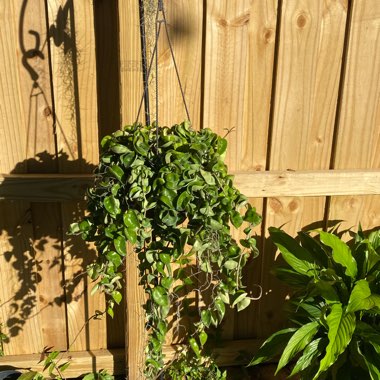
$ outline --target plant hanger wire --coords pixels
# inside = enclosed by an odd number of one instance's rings
[[[147,51],[146,36],[145,23],[144,0],[139,0],[140,24],[141,43],[142,53],[142,59],[143,81],[144,88],[139,107],[136,119],[136,124],[140,116],[143,103],[145,103],[145,114],[146,124],[150,126],[151,120],[149,94],[149,81],[154,61],[155,65],[155,94],[156,118],[155,122],[156,128],[157,146],[158,144],[159,112],[159,104],[158,100],[159,92],[158,76],[159,72],[158,67],[158,47],[159,39],[163,24],[167,40],[177,79],[188,121],[191,123],[188,107],[186,101],[180,76],[174,53],[173,48],[168,29],[166,15],[163,0],[158,0],[157,5],[157,9],[155,19],[155,35],[154,46],[149,65],[147,67]]]

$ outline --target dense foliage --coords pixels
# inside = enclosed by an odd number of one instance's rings
[[[195,132],[185,123],[169,128],[135,124],[104,138],[101,143],[102,151],[94,185],[87,193],[89,217],[71,226],[74,233],[80,233],[85,240],[95,242],[99,255],[98,261],[89,266],[88,273],[93,280],[99,280],[94,289],[100,289],[108,295],[108,312],[112,317],[114,304],[121,301],[121,287],[123,262],[127,253],[127,241],[133,246],[133,252],[138,256],[141,281],[147,295],[146,314],[146,324],[150,339],[146,351],[146,377],[153,378],[164,371],[173,378],[184,379],[211,378],[220,379],[225,377],[204,350],[208,337],[206,330],[211,326],[218,326],[223,320],[226,304],[241,310],[249,305],[251,299],[244,290],[241,282],[242,270],[250,254],[257,255],[256,243],[252,235],[252,228],[260,222],[261,218],[247,200],[233,185],[233,177],[228,174],[224,159],[227,146],[227,141],[208,129]],[[162,347],[169,327],[167,318],[171,309],[179,317],[189,315],[195,292],[203,302],[196,303],[195,320],[187,325],[183,348],[169,368],[165,368]],[[231,227],[240,228],[245,222],[244,237],[238,242],[231,236]]]
[[[291,374],[300,374],[301,379],[361,379],[380,379],[380,231],[372,232],[367,238],[360,229],[349,246],[336,235],[318,230],[315,238],[304,232],[298,234],[299,242],[279,229],[270,228],[270,236],[280,251],[287,265],[276,269],[277,276],[295,290],[291,300],[291,319],[297,327],[284,329],[272,335],[263,345],[250,364],[256,365],[282,352],[277,368],[277,372],[287,365],[293,359],[297,358]]]

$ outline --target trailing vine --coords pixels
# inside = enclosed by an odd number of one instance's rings
[[[206,352],[209,328],[218,326],[223,321],[226,305],[242,310],[250,304],[251,298],[242,286],[242,270],[249,256],[258,254],[252,228],[261,222],[261,218],[247,200],[233,185],[233,177],[228,174],[224,159],[228,141],[207,129],[194,132],[186,122],[170,128],[135,124],[102,139],[100,164],[95,172],[95,183],[87,192],[89,216],[79,222],[72,224],[71,231],[82,235],[83,240],[95,242],[99,254],[97,261],[88,267],[88,274],[96,283],[93,291],[100,290],[107,294],[107,312],[112,318],[114,305],[121,302],[122,272],[123,264],[127,251],[127,242],[131,243],[138,258],[141,281],[147,295],[146,312],[146,326],[149,335],[146,356],[145,376],[152,380],[160,374],[175,379],[221,379],[226,378]],[[187,315],[193,292],[204,301],[197,304],[195,322],[187,324],[182,349],[173,362],[165,367],[162,349],[169,328],[168,317],[170,311],[179,316]],[[239,228],[244,226],[244,237],[238,241],[232,237],[231,227]]]

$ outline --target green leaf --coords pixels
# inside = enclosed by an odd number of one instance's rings
[[[160,286],[156,286],[153,290],[152,292],[152,296],[155,303],[160,306],[169,306],[169,297],[166,289]]]
[[[159,256],[160,261],[164,263],[165,264],[170,264],[171,260],[171,256],[168,254],[164,253],[160,253]]]
[[[272,270],[275,276],[282,281],[288,284],[289,285],[296,287],[306,287],[309,282],[311,281],[310,277],[307,276],[299,273],[295,271],[291,268],[279,267],[277,267]]]
[[[271,238],[275,244],[281,252],[284,259],[295,271],[306,276],[313,277],[315,272],[316,267],[315,260],[309,251],[300,246],[297,241],[283,231],[277,228],[271,227],[270,226],[269,230]]]
[[[326,348],[326,353],[320,363],[318,371],[313,380],[318,378],[321,373],[325,371],[335,363],[339,355],[343,353],[350,342],[356,326],[355,315],[354,313],[343,313],[342,305],[337,303],[332,305],[330,314],[326,317],[326,322],[328,326],[328,336],[329,342]]]
[[[238,264],[239,263],[233,260],[228,260],[224,263],[224,267],[229,270],[233,270],[237,268]]]
[[[111,149],[114,153],[121,154],[126,153],[130,151],[126,146],[120,144],[116,144],[112,146]]]
[[[26,372],[20,375],[17,379],[20,380],[33,380],[35,376],[39,374],[37,371],[29,371],[27,372]]]
[[[303,354],[297,361],[290,375],[292,376],[304,370],[310,366],[315,359],[321,355],[324,351],[327,344],[327,339],[319,338],[308,344],[304,350]]]
[[[189,344],[191,348],[197,357],[200,358],[201,355],[199,347],[195,339],[196,338],[190,338],[189,340]]]
[[[114,311],[112,307],[110,305],[107,309],[107,313],[112,319],[114,316]]]
[[[216,298],[214,304],[215,302],[215,309],[217,310],[219,317],[220,322],[223,318],[225,314],[225,305],[223,301],[219,298]]]
[[[262,217],[257,213],[255,208],[248,204],[248,208],[243,218],[244,220],[245,221],[255,226],[261,223]]]
[[[380,295],[375,294],[371,294],[371,289],[370,291],[369,283],[364,279],[357,281],[351,293],[346,312],[355,312],[361,310],[369,310],[375,307],[380,307]]]
[[[184,210],[189,202],[192,198],[192,197],[187,191],[183,191],[179,196],[177,200],[176,207],[177,205],[177,210],[180,211]]]
[[[63,372],[69,367],[71,363],[70,362],[66,362],[64,363],[59,365],[58,367],[61,372]]]
[[[123,221],[125,226],[132,229],[136,229],[139,228],[140,225],[136,211],[133,209],[129,209],[123,216]]]
[[[118,199],[111,195],[111,196],[106,197],[103,202],[105,209],[113,216],[115,216],[121,212],[119,199]]]
[[[135,229],[133,228],[125,228],[124,231],[125,235],[129,241],[133,244],[135,244],[137,241],[137,233]]]
[[[297,329],[295,328],[288,328],[279,331],[273,334],[265,341],[256,354],[252,359],[248,365],[249,366],[254,366],[262,363],[274,357],[283,350],[286,345],[291,337]]]
[[[280,359],[276,370],[276,374],[284,367],[288,364],[288,363],[297,353],[301,351],[310,343],[314,336],[317,332],[320,325],[318,321],[312,321],[302,326],[293,334],[283,352]]]
[[[208,185],[215,185],[215,179],[211,173],[206,171],[202,169],[201,168],[200,172],[203,178]]]
[[[126,254],[126,240],[124,236],[118,236],[113,242],[116,250],[121,256],[125,256]]]
[[[107,259],[108,260],[117,268],[122,264],[122,260],[120,256],[117,252],[113,251],[109,251],[106,255]]]
[[[361,321],[357,321],[357,323],[355,331],[355,335],[360,337],[363,340],[369,343],[377,350],[380,348],[380,331],[379,331],[370,325],[366,323]]]
[[[199,335],[199,340],[200,342],[202,347],[204,346],[207,341],[208,337],[207,333],[205,331],[201,331]]]
[[[357,264],[353,256],[352,256],[350,248],[340,239],[336,235],[322,231],[318,231],[320,236],[321,242],[332,249],[332,257],[335,262],[341,265],[346,268],[345,273],[352,278],[355,279],[357,274]]]
[[[235,228],[239,228],[242,224],[243,222],[243,218],[238,211],[232,210],[230,216],[231,214],[231,221]]]
[[[366,344],[363,348],[363,352],[361,353],[364,359],[365,363],[367,367],[372,380],[379,380],[380,378],[380,360],[379,355],[371,346],[367,345]]]
[[[117,304],[121,304],[120,303],[122,299],[122,294],[118,291],[113,291],[112,293],[112,297]]]
[[[226,152],[227,146],[227,140],[224,138],[218,138],[217,147],[217,151],[220,156],[224,156],[222,155]]]
[[[202,310],[201,313],[201,319],[203,323],[206,327],[209,327],[211,323],[211,312],[208,310]]]
[[[117,165],[112,165],[112,166],[108,168],[108,170],[110,174],[121,182],[123,181],[124,175],[124,171]]]
[[[247,297],[241,300],[241,301],[237,303],[237,311],[239,312],[243,310],[248,307],[251,303],[251,299]]]

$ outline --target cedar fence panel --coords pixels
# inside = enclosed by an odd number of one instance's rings
[[[263,297],[241,313],[230,313],[222,335],[228,342],[218,351],[221,364],[238,364],[234,354],[240,350],[255,351],[263,338],[283,325],[282,305],[287,292],[269,273],[276,258],[275,250],[268,240],[267,227],[283,225],[291,235],[301,229],[325,227],[333,221],[342,220],[342,227],[356,227],[360,221],[364,231],[380,226],[380,3],[376,0],[175,0],[164,0],[173,47],[194,129],[209,128],[224,136],[229,130],[227,163],[239,187],[263,215],[263,224],[256,229],[262,255],[249,263],[245,272],[246,287],[256,296],[258,283],[263,288]],[[94,248],[66,235],[69,224],[84,213],[83,191],[92,179],[91,173],[98,160],[99,138],[135,120],[143,89],[141,62],[140,18],[138,0],[1,0],[0,5],[0,211],[0,330],[9,336],[0,365],[40,368],[38,362],[43,348],[53,346],[72,358],[70,377],[105,367],[118,374],[129,368],[130,379],[139,379],[144,340],[143,315],[140,306],[144,296],[132,276],[127,277],[127,316],[121,306],[116,311],[115,320],[93,318],[94,313],[104,307],[103,296],[90,296],[91,285],[82,271],[95,254]],[[158,113],[160,125],[172,125],[186,118],[164,29],[159,40]],[[153,50],[156,0],[146,0],[145,12],[148,60]],[[151,118],[156,119],[155,73],[148,82]],[[168,358],[174,357],[178,338],[172,335],[165,349]],[[130,254],[128,270],[133,272],[135,262]]]

